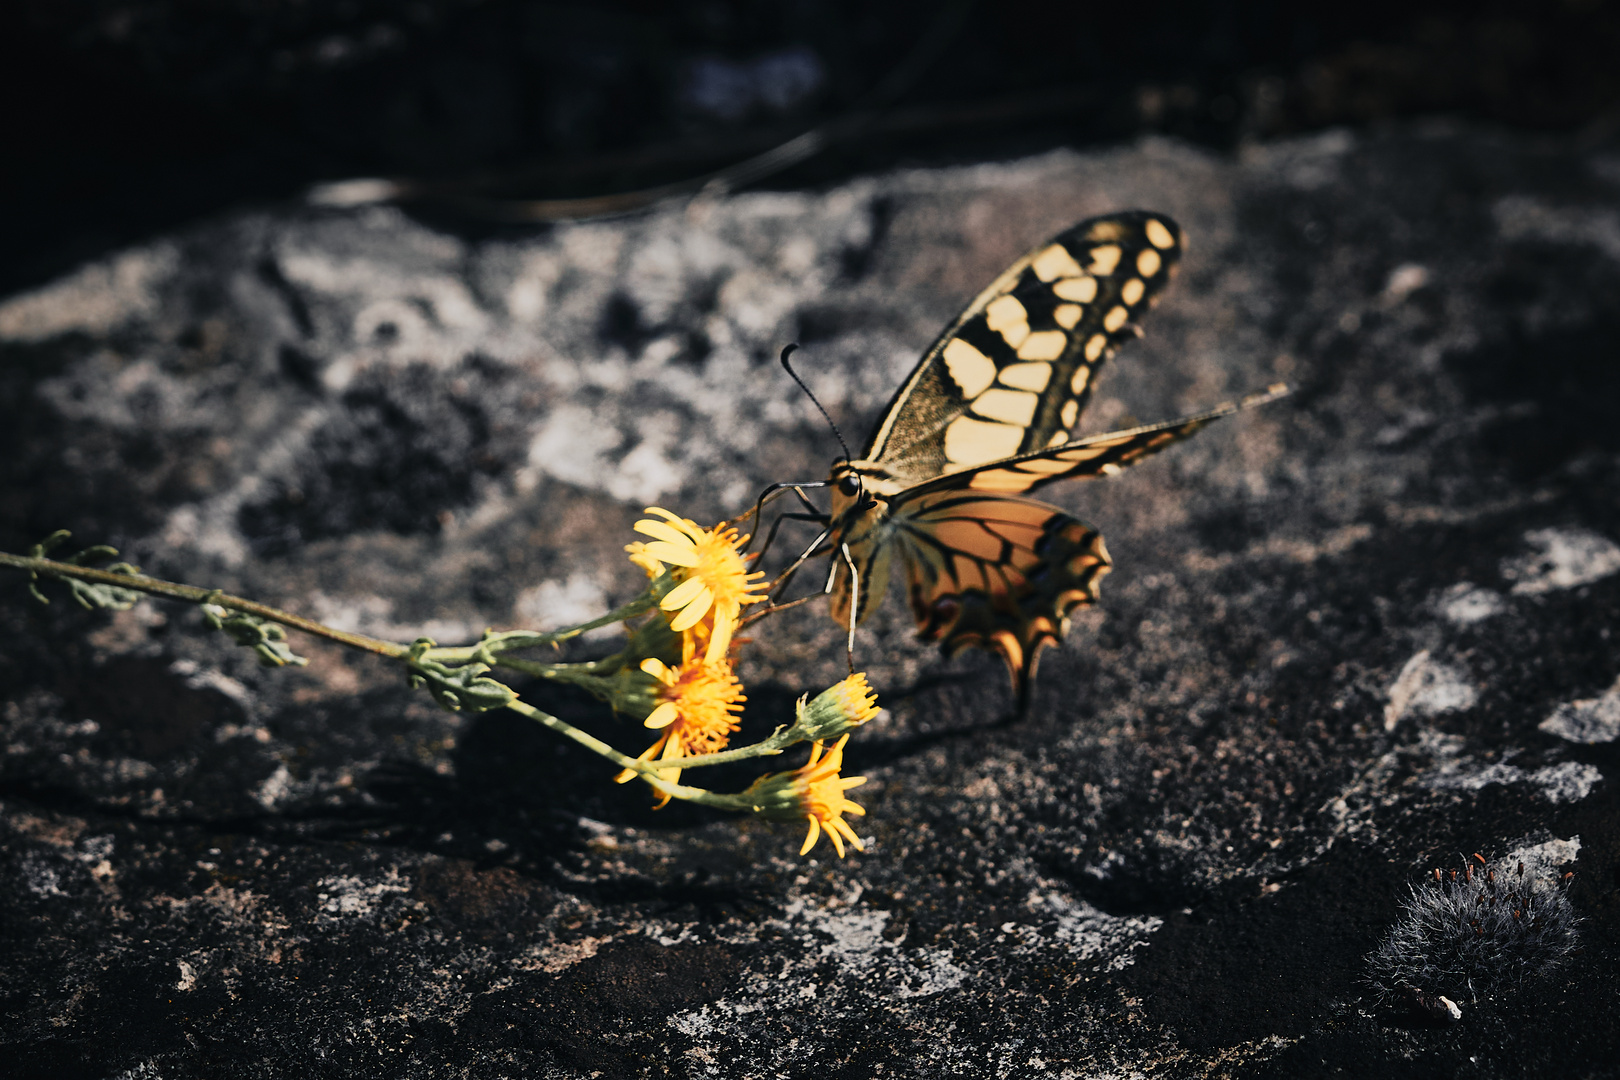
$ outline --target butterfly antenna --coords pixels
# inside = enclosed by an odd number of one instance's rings
[[[800,347],[794,343],[786,346],[780,356],[781,365],[806,394],[821,413],[829,425],[844,451],[844,460],[852,460],[848,446],[829,414],[805,383],[792,368],[790,362],[790,355]]]

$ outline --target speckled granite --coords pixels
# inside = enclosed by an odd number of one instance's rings
[[[940,324],[1022,250],[1083,216],[1134,206],[1170,212],[1190,239],[1183,274],[1099,390],[1088,428],[1168,417],[1286,378],[1299,390],[1117,478],[1050,493],[1102,529],[1117,560],[1102,601],[1044,661],[1031,716],[1014,725],[1000,663],[980,654],[947,662],[913,639],[897,596],[860,635],[860,658],[889,710],[848,746],[849,770],[864,773],[866,855],[795,857],[800,833],[678,806],[656,813],[604,763],[509,714],[446,715],[379,661],[301,639],[309,668],[264,673],[182,607],[146,602],[115,616],[31,604],[15,576],[1,610],[0,1047],[13,1077],[1212,1076],[1617,1075],[1620,906],[1612,629],[1620,618],[1620,213],[1620,157],[1437,125],[1361,138],[1337,132],[1219,159],[1174,143],[863,179],[823,192],[754,194],[617,221],[461,237],[395,210],[248,209],[117,254],[0,306],[3,546],[15,552],[56,527],[118,546],[150,573],[239,591],[354,630],[450,643],[495,626],[562,624],[634,594],[641,576],[620,551],[650,501],[705,521],[736,512],[766,482],[823,476],[835,440],[772,360],[791,339],[809,383],[857,438]],[[1452,1028],[1372,999],[1363,963],[1427,870],[1528,849],[1557,852],[1584,924],[1584,952],[1538,985],[1464,1006]],[[769,623],[743,654],[748,733],[764,733],[843,668],[838,631],[818,609]],[[528,686],[540,705],[634,748],[643,736],[582,697]]]

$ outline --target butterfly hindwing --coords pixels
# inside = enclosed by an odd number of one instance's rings
[[[1098,601],[1097,584],[1111,563],[1099,531],[1056,508],[1032,500],[955,491],[942,491],[913,498],[894,511],[897,545],[905,557],[908,598],[922,639],[939,641],[948,655],[974,645],[1001,655],[1020,698],[1025,693],[1042,649],[1061,640],[1073,609]]]
[[[1163,214],[1136,211],[1086,220],[1025,255],[977,297],[930,348],[896,396],[873,435],[863,459],[881,463],[893,476],[924,480],[996,460],[1047,448],[1075,424],[1090,394],[1094,374],[1121,344],[1137,335],[1134,320],[1154,302],[1178,264],[1182,248],[1179,226]]]

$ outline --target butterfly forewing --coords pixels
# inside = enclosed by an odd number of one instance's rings
[[[862,458],[882,464],[892,476],[921,481],[1064,442],[1089,397],[1094,374],[1122,343],[1136,336],[1135,319],[1153,303],[1178,264],[1181,251],[1180,229],[1165,215],[1137,211],[1085,221],[1024,256],[981,293],[932,346],[893,400]]]
[[[901,495],[900,500],[943,488],[1015,494],[1027,492],[1057,480],[1078,479],[1112,475],[1190,436],[1213,421],[1277,399],[1287,393],[1287,387],[1280,384],[1236,402],[1227,402],[1203,413],[1161,423],[1094,436],[1049,449],[965,470],[911,489]]]

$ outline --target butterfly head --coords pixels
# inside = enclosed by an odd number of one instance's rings
[[[840,459],[833,466],[827,482],[832,498],[832,519],[835,524],[865,517],[885,507],[889,498],[903,487],[895,482],[884,467],[870,461]]]

